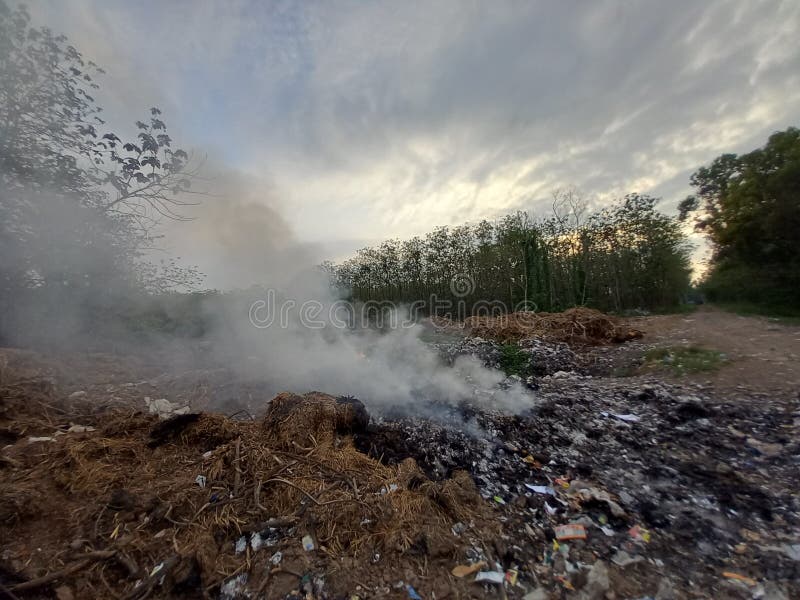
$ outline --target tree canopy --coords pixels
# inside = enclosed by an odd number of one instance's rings
[[[14,309],[32,301],[82,294],[95,300],[136,291],[157,291],[190,284],[199,276],[194,270],[179,268],[172,260],[154,264],[148,257],[159,239],[155,227],[162,218],[180,219],[195,171],[189,164],[189,155],[174,145],[158,108],[151,108],[146,120],[136,122],[135,137],[128,140],[108,127],[95,97],[103,70],[80,53],[63,35],[57,35],[48,28],[33,26],[25,6],[10,7],[0,0],[0,201],[0,302],[6,326]]]
[[[696,229],[707,234],[713,249],[712,263],[705,286],[712,299],[726,301],[749,301],[764,304],[791,306],[800,301],[800,235],[800,130],[791,126],[785,131],[774,133],[763,147],[743,155],[725,154],[718,157],[710,165],[701,167],[690,178],[696,193],[683,201],[679,206],[681,218],[685,220],[693,216]]]
[[[570,190],[555,193],[553,216],[537,219],[523,211],[510,214],[496,222],[482,221],[478,224],[436,228],[425,236],[402,241],[389,240],[376,247],[364,248],[353,258],[338,265],[329,266],[340,286],[348,290],[354,298],[365,301],[427,302],[427,309],[440,312],[430,304],[431,296],[450,304],[442,311],[451,313],[461,301],[466,311],[471,312],[488,302],[503,306],[507,310],[526,308],[551,311],[581,305],[616,311],[639,308],[661,308],[678,304],[689,286],[689,248],[678,221],[655,210],[656,198],[632,193],[612,206],[585,217],[586,206],[575,192]]]

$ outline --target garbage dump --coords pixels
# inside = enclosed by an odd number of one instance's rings
[[[89,372],[30,353],[3,350],[0,373],[0,597],[25,598],[433,598],[774,598],[800,598],[800,499],[797,494],[800,414],[796,398],[761,397],[757,403],[719,396],[699,383],[665,383],[652,377],[610,378],[588,376],[581,371],[579,353],[542,339],[526,347],[554,362],[540,371],[533,407],[512,415],[469,400],[455,406],[430,398],[430,418],[372,413],[368,398],[336,397],[319,392],[264,397],[257,410],[257,387],[247,387],[247,408],[224,414],[202,412],[190,401],[196,380],[159,388],[144,367],[93,357]],[[491,362],[494,342],[472,339],[453,350],[453,357],[472,348]]]

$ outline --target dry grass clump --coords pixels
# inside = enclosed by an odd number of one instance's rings
[[[574,345],[617,343],[641,337],[643,332],[628,327],[617,318],[593,309],[582,307],[575,307],[559,313],[523,311],[497,316],[475,316],[465,319],[464,326],[473,335],[505,342],[518,342],[519,340],[536,337],[555,342],[563,342]]]
[[[452,559],[464,543],[450,532],[457,520],[495,534],[497,530],[469,475],[460,472],[444,482],[430,482],[411,458],[395,466],[384,465],[355,449],[348,434],[366,426],[369,418],[360,402],[314,393],[301,396],[285,393],[272,400],[262,421],[233,421],[215,414],[182,415],[161,423],[153,416],[121,411],[109,413],[96,432],[60,434],[54,441],[29,444],[22,438],[8,450],[13,462],[0,468],[1,490],[0,536],[10,541],[9,552],[28,560],[20,574],[26,578],[44,577],[24,585],[49,586],[48,578],[71,585],[79,597],[143,598],[149,595],[164,596],[187,588],[209,593],[235,574],[249,573],[251,593],[268,584],[272,575],[316,569],[333,575],[344,557],[360,560],[364,569],[370,569],[370,557],[381,556],[385,566],[404,560]],[[311,536],[317,548],[310,552],[303,550],[299,540],[305,535]],[[279,567],[269,562],[271,555],[279,548],[284,555]],[[257,551],[255,534],[275,545]],[[40,494],[34,511],[26,509],[34,489]],[[243,535],[248,545],[244,552],[236,554],[235,544]],[[340,575],[357,579],[357,571]],[[147,576],[160,563],[158,575]]]

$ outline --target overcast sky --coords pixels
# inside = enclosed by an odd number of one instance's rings
[[[131,122],[152,105],[159,105],[175,139],[209,157],[215,168],[246,173],[248,205],[263,203],[281,212],[280,228],[292,229],[296,237],[338,256],[368,241],[423,233],[435,226],[494,217],[516,209],[547,210],[552,190],[575,185],[600,204],[631,191],[663,196],[663,208],[671,211],[688,190],[689,173],[724,151],[742,152],[761,145],[772,131],[800,124],[800,11],[799,1],[554,1],[550,2],[446,1],[337,2],[36,0],[28,4],[35,21],[67,34],[75,46],[106,69],[101,100],[113,122]]]

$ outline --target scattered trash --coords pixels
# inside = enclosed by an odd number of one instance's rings
[[[536,468],[541,468],[542,466],[540,462],[536,460],[533,456],[529,455],[528,455],[523,458],[524,462]]]
[[[236,600],[243,597],[245,591],[248,578],[248,573],[242,573],[225,581],[220,588],[220,600]]]
[[[548,515],[552,515],[551,516],[556,514],[558,509],[555,507],[550,506],[545,500],[544,505],[545,509]]]
[[[461,578],[470,575],[479,571],[488,564],[484,561],[482,561],[469,565],[459,565],[453,568],[451,572],[453,576]]]
[[[265,540],[261,537],[260,533],[252,533],[250,540],[250,546],[253,552],[256,552],[262,548],[265,544]]]
[[[495,584],[502,585],[505,580],[505,573],[501,571],[482,571],[477,573],[474,581],[478,583],[490,583]]]
[[[408,598],[411,600],[422,600],[422,598],[417,592],[411,584],[407,584],[406,589],[408,594]]]
[[[605,503],[609,508],[613,516],[620,518],[626,518],[626,513],[622,507],[614,500],[613,500],[608,492],[601,490],[585,482],[578,480],[573,480],[570,484],[566,492],[567,496],[576,498],[583,502],[595,501]]]
[[[564,588],[570,591],[574,591],[575,589],[574,585],[567,579],[563,576],[557,575],[553,577],[557,582],[561,583]]]
[[[579,523],[571,523],[569,524],[559,525],[555,527],[555,534],[558,541],[578,539],[587,539],[587,533],[584,525]]]
[[[278,551],[277,550],[270,558],[270,563],[275,566],[279,565],[281,563],[283,556],[282,552]]]
[[[240,536],[235,543],[235,554],[241,554],[246,550],[247,546],[247,538],[244,536]]]
[[[163,398],[154,400],[146,396],[144,400],[147,409],[151,414],[155,414],[161,419],[167,419],[173,416],[187,414],[190,412],[190,408],[186,406],[181,407],[179,404],[175,404]]]
[[[535,493],[546,495],[550,495],[555,496],[555,492],[553,488],[549,486],[535,485],[525,483],[526,488]]]
[[[197,475],[195,479],[195,483],[201,488],[205,488],[206,486],[207,480],[206,476],[202,475]]]
[[[635,525],[628,530],[629,535],[633,540],[637,541],[641,541],[645,543],[649,543],[651,539],[650,531],[638,525]]]
[[[623,568],[636,563],[643,561],[644,557],[637,555],[631,555],[627,552],[623,550],[619,550],[612,556],[611,561],[615,564]]]
[[[520,572],[516,569],[513,568],[506,571],[505,576],[505,582],[512,586],[517,584],[519,573]]]
[[[451,530],[454,536],[459,536],[463,534],[466,531],[467,527],[464,523],[458,522],[451,527]]]
[[[721,574],[727,579],[739,581],[749,586],[756,586],[758,582],[752,578],[733,572],[726,571]]]
[[[86,393],[88,392],[81,390],[73,392],[67,397],[71,400],[72,400],[84,397],[88,394]]]
[[[501,497],[496,495],[496,496],[493,497],[493,500],[497,503],[501,505],[505,505],[507,503]]]
[[[44,436],[38,437],[34,436],[30,436],[29,438],[28,436],[28,443],[47,442],[54,442],[56,441],[54,437],[48,436]]]
[[[302,539],[302,545],[304,550],[309,552],[315,550],[315,544],[313,538],[309,535],[305,535]]]
[[[75,424],[71,424],[71,425],[66,431],[66,433],[85,433],[97,431],[95,427]]]
[[[625,414],[611,413],[603,411],[600,415],[607,417],[611,417],[627,422],[638,422],[642,419],[638,416],[633,414]]]

